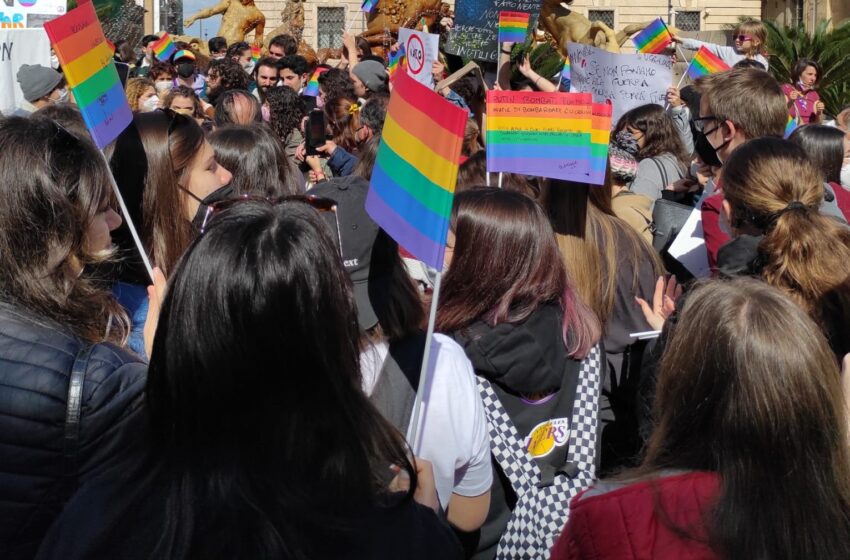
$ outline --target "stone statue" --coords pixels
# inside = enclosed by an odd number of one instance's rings
[[[423,17],[427,25],[431,26],[440,19],[441,9],[441,0],[381,0],[376,7],[368,16],[366,29],[362,35],[373,48],[373,52],[380,55],[380,48],[387,48],[394,41],[400,27],[418,27],[417,22]]]
[[[639,24],[632,24],[617,32],[600,21],[591,22],[583,15],[571,10],[567,6],[573,0],[543,0],[538,26],[552,37],[560,54],[567,57],[567,43],[571,42],[592,45],[616,53],[620,53],[620,47],[634,34],[645,28],[651,21]],[[670,27],[671,33],[677,34],[678,30]]]
[[[184,26],[188,27],[197,20],[211,17],[223,13],[218,35],[226,39],[229,44],[245,40],[246,36],[253,30],[255,34],[253,44],[257,46],[262,46],[263,42],[265,22],[265,16],[255,5],[253,0],[223,0],[213,7],[201,10],[184,21]]]
[[[299,44],[302,40],[305,22],[304,9],[304,0],[287,0],[281,13],[281,21],[280,25],[267,35],[266,44],[272,38],[278,35],[285,34],[292,36]]]

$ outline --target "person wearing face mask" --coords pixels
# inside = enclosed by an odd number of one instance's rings
[[[246,73],[250,75],[253,71],[254,67],[254,62],[252,59],[252,53],[250,45],[247,42],[241,41],[231,45],[227,50],[226,57],[234,61],[241,66]]]
[[[800,124],[822,123],[825,107],[823,100],[822,102],[816,89],[822,75],[820,66],[816,61],[804,58],[797,61],[791,74],[792,84],[782,84],[782,90],[786,97],[790,117],[794,119]]]
[[[195,62],[196,58],[192,52],[184,49],[175,53],[172,59],[172,63],[175,68],[177,75],[173,82],[174,87],[182,85],[192,88],[199,97],[204,98],[206,94],[206,80],[197,70]]]
[[[127,83],[125,90],[125,94],[132,112],[148,112],[157,109],[160,101],[156,94],[155,85],[153,81],[147,78],[131,78]]]
[[[23,64],[19,69],[16,76],[24,100],[13,113],[14,116],[26,116],[39,109],[52,103],[69,101],[69,94],[63,76],[56,70],[39,65]]]
[[[769,73],[753,68],[734,68],[728,71],[701,78],[695,82],[696,89],[701,94],[699,116],[694,119],[695,131],[695,151],[706,153],[706,157],[701,157],[706,164],[713,165],[707,158],[713,152],[721,165],[738,147],[755,138],[783,136],[788,117],[786,99],[777,81]],[[723,198],[722,180],[715,188],[714,195],[704,198],[701,209],[705,241],[710,265],[714,270],[717,262],[717,251],[731,238],[721,225],[720,214]],[[844,219],[833,193],[825,192],[819,212]]]
[[[225,57],[228,49],[227,41],[225,37],[217,36],[208,40],[208,48],[210,56],[213,60],[223,58]]]

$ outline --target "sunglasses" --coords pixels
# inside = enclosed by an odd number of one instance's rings
[[[734,39],[742,43],[747,41],[751,41],[752,40],[752,36],[746,35],[741,34],[734,37]]]
[[[337,209],[337,202],[331,199],[309,195],[293,195],[278,197],[267,197],[244,194],[208,204],[204,218],[199,229],[201,235],[205,232],[209,221],[217,214],[239,204],[247,202],[264,202],[273,206],[287,202],[299,202],[309,205],[321,213],[326,212],[332,212],[335,220],[338,248],[342,256],[341,236],[339,220]]]

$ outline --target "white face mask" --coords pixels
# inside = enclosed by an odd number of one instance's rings
[[[143,112],[148,112],[153,111],[157,109],[159,105],[159,101],[158,97],[154,95],[145,100],[145,101],[139,109]]]
[[[840,173],[840,182],[843,187],[850,189],[850,162],[842,166]]]
[[[161,93],[168,91],[172,88],[172,82],[169,80],[161,80],[155,82],[155,87],[156,91]]]
[[[60,64],[60,62],[57,55],[52,53],[51,57],[50,64],[53,69],[58,69]]]
[[[250,60],[242,64],[242,66],[246,73],[250,74],[253,72],[255,64],[253,60]]]
[[[69,96],[67,88],[63,88],[57,91],[59,91],[59,97],[56,99],[52,99],[56,103],[63,103],[67,101]]]

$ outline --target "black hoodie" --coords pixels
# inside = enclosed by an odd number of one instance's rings
[[[480,321],[452,335],[463,346],[478,375],[490,381],[498,397],[521,437],[527,438],[527,446],[545,474],[565,466],[569,431],[581,363],[569,357],[563,338],[563,315],[559,305],[547,304],[538,308],[528,319],[521,323],[492,326]],[[516,495],[498,465],[493,461],[494,472],[490,511],[482,528],[475,558],[493,558],[500,538],[505,529],[516,501]]]

